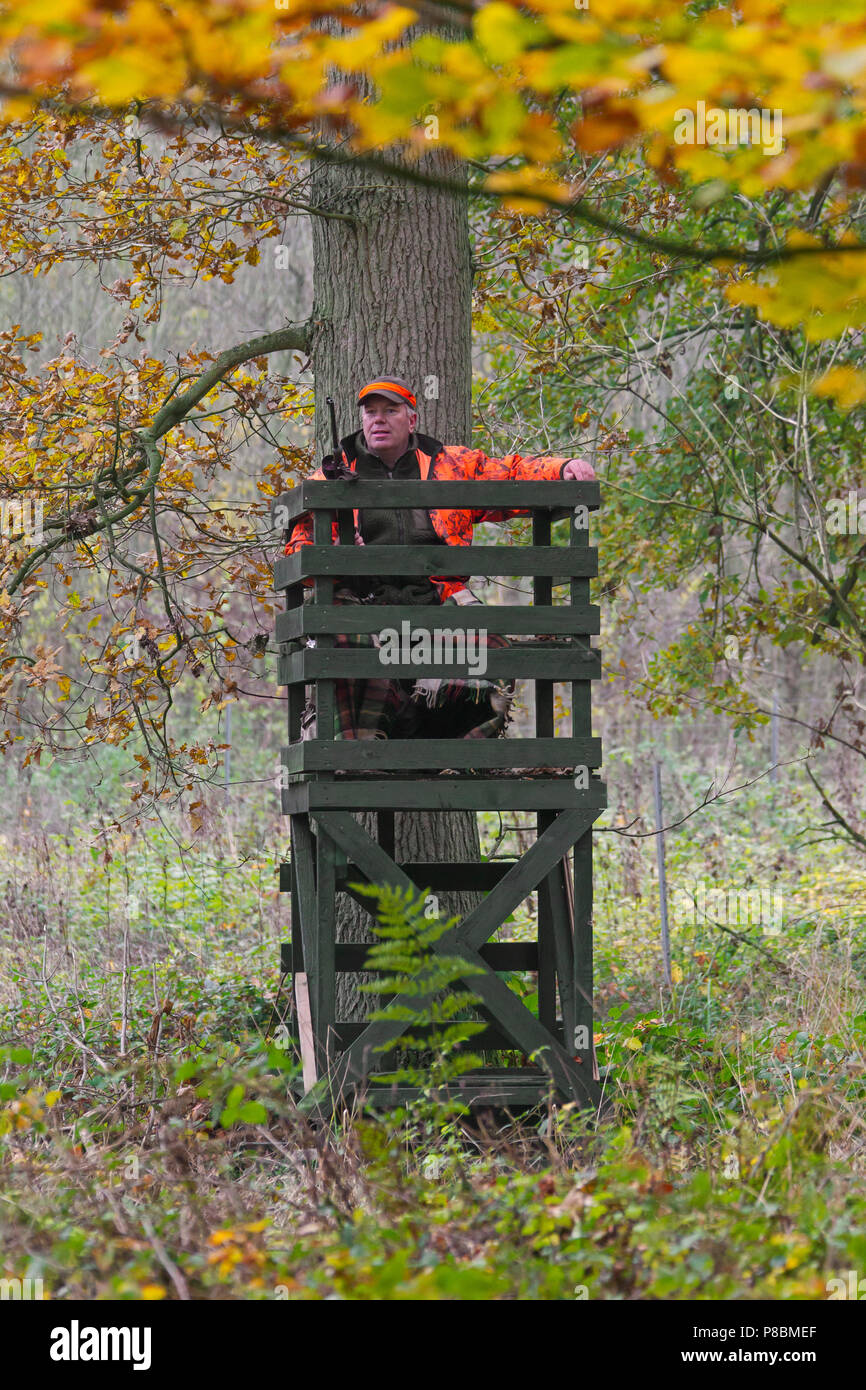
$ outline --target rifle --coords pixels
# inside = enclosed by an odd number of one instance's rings
[[[335,410],[334,400],[330,396],[325,399],[329,411],[332,445],[332,453],[323,457],[322,470],[327,480],[354,480],[356,475],[343,461]],[[354,520],[352,512],[341,510],[337,515],[341,545],[352,545],[354,540]]]
[[[342,459],[342,453],[336,419],[334,400],[330,396],[325,399],[329,411],[332,445],[332,452],[324,457],[322,463],[322,470],[327,480],[342,480],[355,477],[354,472],[347,468]]]

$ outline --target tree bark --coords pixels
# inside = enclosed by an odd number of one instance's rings
[[[316,437],[320,445],[329,439],[325,399],[331,395],[336,403],[341,436],[361,426],[356,394],[363,381],[386,371],[412,382],[418,396],[419,430],[444,442],[469,442],[471,410],[471,271],[468,217],[465,199],[346,166],[320,162],[313,170],[313,203],[325,209],[352,215],[356,224],[321,217],[313,221],[314,291],[311,350],[314,368]],[[478,827],[475,813],[415,813],[395,816],[396,860],[470,861],[479,859]],[[342,893],[337,899],[337,940],[356,943],[373,939],[370,914]],[[337,1018],[356,1021],[370,1011],[370,997],[360,993],[358,975],[337,976]],[[453,179],[461,167],[451,156],[434,148],[423,156],[422,168]],[[441,915],[464,915],[478,902],[478,894],[438,894]],[[375,834],[375,817],[363,814],[358,821]]]

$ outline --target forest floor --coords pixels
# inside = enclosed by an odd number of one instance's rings
[[[663,983],[653,840],[611,829],[598,836],[596,903],[597,1050],[612,1111],[601,1124],[569,1107],[485,1132],[428,1100],[390,1118],[343,1114],[329,1130],[308,1128],[286,1096],[295,1063],[280,1031],[279,944],[287,906],[276,891],[276,859],[227,825],[202,848],[178,849],[178,834],[157,828],[105,842],[23,832],[6,840],[5,932],[0,947],[0,1276],[39,1279],[51,1299],[824,1299],[866,1274],[866,948],[863,855],[839,842],[808,843],[806,808],[762,785],[740,794],[733,814],[717,803],[686,823],[668,843],[673,985]],[[532,902],[510,926],[515,936],[532,930]],[[532,1003],[532,979],[511,982]]]

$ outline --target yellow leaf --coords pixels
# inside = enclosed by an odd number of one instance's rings
[[[683,979],[683,971],[681,967],[678,963],[674,963],[671,967],[671,979],[674,984],[680,984]]]
[[[518,12],[512,5],[503,3],[492,3],[486,5],[479,11],[474,20],[475,34],[488,59],[493,63],[507,63],[521,53],[540,32],[539,26]]]
[[[635,1036],[631,1036],[630,1038],[626,1039],[625,1044],[626,1047],[633,1051],[637,1051],[642,1050],[643,1045],[640,1039]]]
[[[839,365],[832,368],[814,383],[812,390],[816,395],[835,398],[839,406],[844,410],[848,410],[866,400],[866,376],[851,366]]]

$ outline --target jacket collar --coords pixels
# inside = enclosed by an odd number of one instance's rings
[[[410,437],[407,452],[419,449],[433,460],[442,452],[443,444],[434,438],[421,433],[415,432]],[[358,456],[359,448],[367,452],[363,438],[363,434],[360,430],[340,441],[350,467],[354,467]]]

